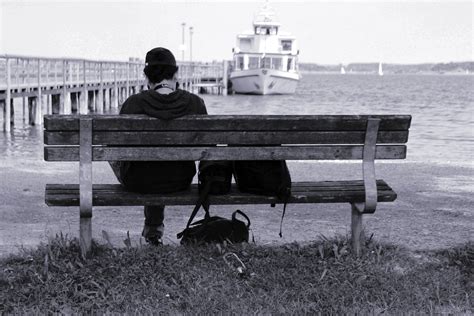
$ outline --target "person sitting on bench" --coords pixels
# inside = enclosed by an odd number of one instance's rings
[[[204,101],[196,95],[183,90],[178,89],[177,74],[178,69],[175,58],[169,50],[160,46],[149,51],[146,55],[144,73],[148,82],[148,89],[137,94],[130,96],[121,107],[120,114],[143,114],[164,120],[169,120],[192,114],[208,114]],[[195,161],[126,161],[122,162],[109,162],[119,182],[131,191],[143,193],[167,193],[185,190],[189,188],[196,172]],[[156,246],[162,244],[162,238],[164,230],[164,205],[144,206],[145,223],[142,235],[148,243]]]

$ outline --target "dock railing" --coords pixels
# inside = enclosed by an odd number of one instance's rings
[[[143,73],[144,61],[132,57],[127,61],[116,61],[94,60],[71,58],[55,58],[15,55],[0,55],[0,105],[3,105],[4,130],[9,131],[14,116],[14,98],[23,98],[23,114],[28,109],[29,120],[30,124],[42,124],[42,114],[68,114],[73,113],[86,114],[90,112],[100,113],[116,111],[126,98],[146,88],[145,78]],[[227,75],[225,71],[227,62],[202,63],[198,62],[180,62],[178,76],[182,89],[198,92],[203,83],[212,84],[211,88],[216,88],[217,93],[226,94],[227,82]],[[7,100],[10,100],[10,106],[7,106]]]

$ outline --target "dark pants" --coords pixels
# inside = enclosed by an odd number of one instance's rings
[[[142,236],[146,238],[156,237],[158,238],[162,238],[164,231],[164,215],[165,205],[157,205],[155,206],[145,206],[144,209],[145,222],[144,227],[142,232]]]
[[[156,237],[158,238],[162,238],[164,231],[164,215],[165,205],[155,205],[151,206],[144,206],[144,214],[145,218],[144,227],[142,232],[142,236],[146,238]],[[120,171],[120,163],[116,162],[109,162],[112,169],[119,182],[124,185]]]

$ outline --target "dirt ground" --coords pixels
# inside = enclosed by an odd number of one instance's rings
[[[365,230],[377,240],[402,245],[414,250],[444,248],[474,240],[473,181],[474,169],[472,164],[424,164],[405,162],[381,162],[376,165],[377,177],[386,180],[398,194],[398,199],[393,203],[380,203],[375,214],[364,216]],[[0,161],[0,257],[17,252],[23,247],[32,247],[61,232],[70,236],[78,236],[79,211],[77,207],[47,207],[44,202],[45,183],[78,183],[78,163],[46,163],[36,159],[16,160]],[[248,214],[252,222],[252,230],[257,244],[307,242],[318,238],[350,234],[350,204],[293,205],[289,204],[283,225],[283,239],[278,236],[282,205],[272,208],[266,205],[218,206],[211,207],[211,213],[228,216],[236,209],[241,209]],[[105,242],[101,231],[106,231],[115,245],[122,246],[128,231],[133,244],[139,244],[143,220],[142,207],[94,207],[93,222],[93,235],[100,242]],[[361,163],[307,162],[289,162],[293,181],[314,180],[345,180],[361,178]],[[176,233],[182,230],[192,209],[191,206],[166,208],[166,229],[164,243],[177,245]],[[117,183],[108,165],[104,163],[94,163],[94,183]]]

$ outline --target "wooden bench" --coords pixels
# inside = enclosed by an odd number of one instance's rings
[[[87,254],[91,246],[91,219],[93,206],[181,205],[194,205],[198,198],[197,186],[193,185],[190,191],[170,194],[139,194],[126,191],[120,184],[96,185],[92,183],[92,161],[166,160],[361,160],[363,179],[355,181],[333,181],[293,182],[290,204],[309,203],[350,203],[352,207],[352,246],[357,255],[360,251],[360,237],[362,230],[362,214],[374,212],[378,202],[392,202],[398,196],[384,180],[375,180],[374,159],[404,159],[406,155],[406,145],[411,115],[382,115],[360,116],[355,115],[307,116],[284,116],[268,115],[234,116],[215,115],[203,116],[189,116],[170,121],[163,121],[141,115],[81,115],[44,115],[44,157],[46,161],[79,161],[80,184],[46,184],[45,200],[48,206],[80,206],[80,236],[82,251]],[[263,204],[280,203],[276,198],[242,193],[233,188],[230,194],[210,197],[211,204]]]

